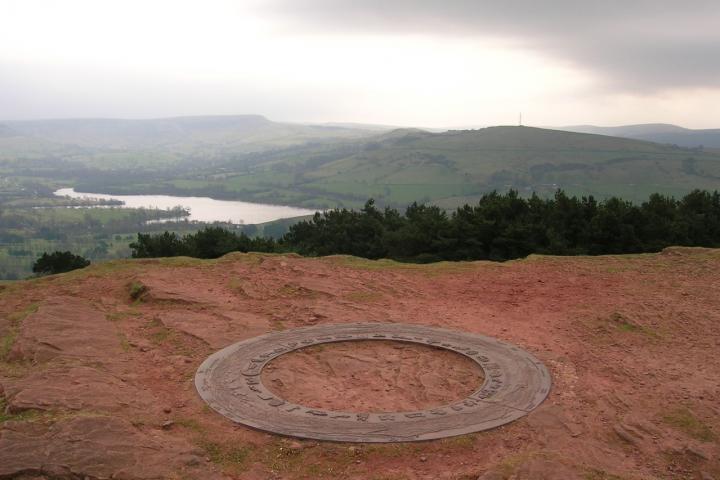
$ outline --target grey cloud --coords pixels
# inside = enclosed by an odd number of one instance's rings
[[[609,88],[634,91],[648,91],[677,87],[720,87],[720,0],[699,0],[683,2],[676,0],[558,0],[552,1],[520,0],[275,0],[265,6],[274,15],[283,19],[290,27],[306,31],[401,34],[416,33],[504,38],[513,43],[568,62],[599,75]]]

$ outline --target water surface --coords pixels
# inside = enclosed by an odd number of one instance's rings
[[[251,224],[262,223],[280,219],[314,214],[315,210],[294,207],[237,201],[218,200],[205,197],[189,197],[162,195],[112,195],[106,194],[77,192],[72,188],[62,188],[53,193],[57,196],[66,196],[72,198],[77,198],[111,200],[118,200],[124,202],[118,208],[146,208],[169,209],[179,206],[190,210],[190,217],[183,217],[191,221],[208,222],[228,222],[236,224]]]

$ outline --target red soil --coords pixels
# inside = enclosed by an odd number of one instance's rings
[[[281,356],[269,363],[262,371],[263,382],[272,391],[282,398],[298,404],[321,409],[360,412],[390,412],[420,410],[448,404],[467,397],[481,386],[484,372],[472,360],[447,350],[398,342],[377,341],[331,343],[307,348]]]
[[[6,410],[0,417],[0,478],[223,478],[476,479],[720,479],[720,250],[670,249],[658,255],[559,258],[537,257],[501,264],[485,262],[412,266],[339,257],[306,259],[290,256],[232,255],[216,261],[167,260],[111,262],[68,274],[0,287],[0,390]],[[489,335],[517,344],[545,362],[553,376],[553,390],[544,404],[527,417],[495,430],[442,441],[376,446],[294,441],[235,425],[206,407],[194,391],[193,378],[196,368],[209,354],[226,345],[273,330],[307,325],[361,321],[404,322],[431,325]],[[279,358],[266,378],[281,378],[283,395],[312,402],[325,400],[305,384],[314,375],[326,375],[311,384],[332,391],[331,406],[363,408],[362,398],[377,388],[392,390],[372,399],[390,408],[403,402],[438,402],[461,393],[469,378],[437,356],[439,352],[396,351],[402,362],[390,361],[392,352],[377,350],[369,367],[384,379],[374,383],[327,375],[340,362],[352,363],[368,353],[361,345]],[[149,290],[138,303],[129,296],[131,283],[142,282]],[[419,369],[427,369],[434,380],[418,381]],[[432,387],[442,377],[440,393]],[[398,368],[397,377],[382,377]]]

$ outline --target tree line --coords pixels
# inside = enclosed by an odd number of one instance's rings
[[[506,260],[523,257],[533,253],[560,255],[592,255],[655,252],[672,245],[720,247],[720,193],[696,190],[678,199],[656,193],[639,205],[614,197],[600,201],[592,197],[575,197],[558,190],[552,199],[534,195],[525,199],[512,189],[506,193],[493,192],[483,195],[476,205],[463,205],[450,213],[436,206],[413,203],[403,213],[393,208],[378,209],[371,198],[361,210],[336,209],[314,214],[314,218],[291,225],[289,231],[279,239],[249,237],[244,232],[236,233],[217,227],[208,227],[196,233],[182,236],[169,232],[158,234],[138,234],[137,241],[129,244],[134,258],[184,255],[201,258],[216,258],[232,251],[293,252],[308,256],[346,254],[373,259],[386,258],[410,262],[428,262],[444,260]]]

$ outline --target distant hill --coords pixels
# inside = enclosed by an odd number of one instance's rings
[[[16,131],[15,133],[9,126],[2,124],[0,124],[0,137],[8,137],[16,135]]]
[[[684,147],[695,148],[701,146],[707,148],[720,149],[720,129],[689,129],[669,124],[641,124],[612,127],[602,127],[587,125],[561,127],[562,130],[584,133],[588,133],[645,140],[658,143],[676,145]]]
[[[317,207],[344,206],[359,207],[371,196],[381,204],[400,206],[416,201],[435,203],[449,208],[475,201],[485,192],[513,188],[524,194],[535,192],[549,196],[560,187],[573,194],[594,195],[600,199],[614,194],[633,200],[643,200],[652,192],[681,195],[695,188],[720,189],[720,154],[630,139],[526,127],[492,127],[484,129],[434,133],[416,129],[398,129],[369,138],[341,144],[313,144],[272,151],[252,158],[252,165],[244,158],[231,159],[207,169],[158,183],[113,186],[115,193],[162,190],[168,193],[187,195],[194,194]]]
[[[11,131],[10,136],[0,137],[0,168],[21,177],[34,176],[45,178],[43,185],[75,186],[80,191],[121,194],[142,193],[192,195],[321,208],[338,206],[359,207],[371,196],[381,205],[403,206],[415,201],[433,203],[450,208],[477,200],[485,191],[515,189],[525,194],[552,195],[559,187],[571,194],[604,197],[615,195],[639,202],[653,192],[682,195],[695,188],[720,190],[720,151],[681,147],[675,142],[656,143],[630,138],[527,127],[509,126],[435,132],[412,128],[376,131],[336,126],[299,125],[274,122],[259,115],[188,117],[150,120],[54,120],[4,123]],[[680,127],[635,126],[628,134],[645,135],[662,130],[668,136]]]
[[[364,129],[316,125],[304,125],[273,122],[260,115],[238,115],[234,116],[202,116],[153,119],[72,119],[5,122],[5,126],[19,135],[62,145],[103,150],[126,150],[145,151],[160,150],[165,153],[248,152],[337,138],[362,138],[375,133]]]

